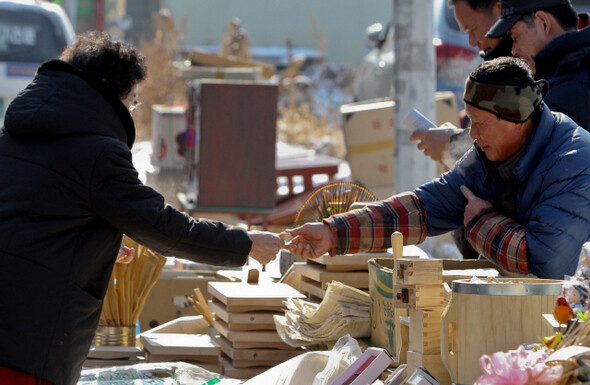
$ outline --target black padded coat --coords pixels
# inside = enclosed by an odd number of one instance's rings
[[[590,27],[586,27],[580,30],[568,32],[554,39],[535,56],[535,79],[546,79],[549,83],[549,89],[544,101],[552,111],[561,112],[567,115],[583,128],[590,131]]]
[[[55,60],[42,64],[34,80],[8,107],[0,142],[0,365],[38,376],[59,385],[76,383],[94,335],[111,272],[115,262],[123,233],[159,253],[216,265],[239,266],[244,264],[253,245],[244,229],[229,227],[219,222],[194,219],[166,204],[158,192],[142,184],[132,163],[131,147],[135,138],[135,128],[131,117],[123,103],[102,84],[86,76],[62,61]]]

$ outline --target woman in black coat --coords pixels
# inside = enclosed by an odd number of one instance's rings
[[[0,135],[0,315],[0,376],[14,374],[34,376],[55,384],[75,384],[95,333],[110,275],[116,259],[123,233],[157,252],[204,263],[226,266],[242,266],[249,255],[264,264],[274,259],[283,243],[274,233],[249,231],[218,222],[193,218],[165,203],[162,195],[141,183],[132,162],[131,148],[135,138],[135,126],[124,100],[133,98],[135,86],[146,77],[145,58],[133,48],[101,32],[81,35],[76,42],[66,48],[59,59],[42,64],[34,80],[10,105],[6,113],[4,130]]]

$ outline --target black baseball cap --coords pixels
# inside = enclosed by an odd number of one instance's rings
[[[490,29],[486,34],[486,38],[498,38],[507,33],[518,20],[524,15],[537,11],[561,5],[565,5],[571,2],[568,0],[500,0],[501,6],[501,15],[499,19]]]

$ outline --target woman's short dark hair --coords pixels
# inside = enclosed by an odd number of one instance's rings
[[[577,12],[573,6],[569,3],[539,10],[551,14],[555,18],[562,28],[566,31],[576,30],[578,25],[578,17]],[[521,20],[530,26],[532,24],[535,17],[535,12],[533,12],[522,16]]]
[[[112,39],[110,35],[104,32],[92,31],[78,36],[75,42],[65,48],[61,55],[60,59],[70,64],[86,75],[101,81],[108,87],[113,90],[120,99],[126,98],[137,83],[145,79],[147,74],[146,59],[141,53],[132,46],[122,41]]]

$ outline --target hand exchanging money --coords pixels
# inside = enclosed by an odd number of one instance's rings
[[[265,231],[247,231],[253,243],[249,256],[264,265],[276,259],[277,254],[284,245],[283,240],[276,234]]]
[[[284,241],[291,241],[284,246],[289,252],[298,257],[313,259],[321,256],[328,252],[334,247],[333,243],[332,234],[329,226],[322,223],[308,223],[295,229],[289,229],[279,235]]]

